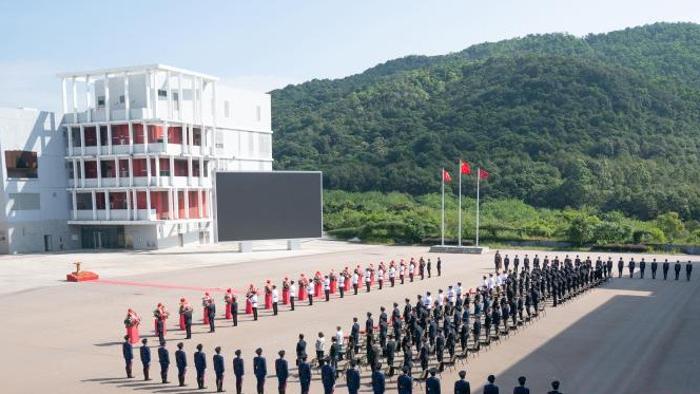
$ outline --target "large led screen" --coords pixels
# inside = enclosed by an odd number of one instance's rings
[[[278,172],[220,172],[216,174],[216,213],[218,241],[239,241],[281,239],[319,238],[322,234],[322,172],[306,172],[280,171]]]

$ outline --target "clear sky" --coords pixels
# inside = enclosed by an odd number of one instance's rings
[[[360,72],[381,62],[410,54],[442,54],[461,50],[472,44],[521,36],[532,33],[567,32],[579,36],[661,21],[700,22],[700,0],[493,0],[489,1],[417,0],[250,0],[246,1],[122,0],[112,1],[90,0],[0,0],[0,106],[24,106],[59,111],[60,85],[55,76],[57,72],[152,63],[162,63],[216,75],[228,82],[243,88],[266,91],[315,78],[337,78]]]

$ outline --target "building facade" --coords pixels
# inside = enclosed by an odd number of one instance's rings
[[[149,249],[210,242],[214,240],[213,175],[218,170],[272,171],[270,95],[241,91],[220,85],[216,77],[162,65],[151,65],[66,73],[61,74],[63,114],[60,124],[53,131],[54,148],[61,152],[62,163],[50,171],[62,173],[47,181],[52,185],[62,184],[61,209],[55,210],[58,221],[65,222],[71,237],[62,247]],[[39,161],[38,187],[45,187],[42,176],[42,152],[30,150],[18,159],[21,164],[35,153]]]

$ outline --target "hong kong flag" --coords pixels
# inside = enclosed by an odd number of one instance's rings
[[[470,166],[467,162],[461,161],[460,162],[460,173],[463,174],[468,175],[466,174],[471,174],[471,170]]]
[[[482,180],[486,180],[490,175],[487,171],[481,168],[479,168],[478,173],[479,178]]]
[[[446,183],[452,182],[451,181],[452,179],[449,173],[449,172],[444,169],[442,171],[442,180]]]

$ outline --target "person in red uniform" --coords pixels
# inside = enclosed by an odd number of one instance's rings
[[[139,316],[133,309],[129,308],[126,316],[124,320],[124,324],[126,329],[126,334],[128,337],[129,343],[134,344],[139,342],[139,330],[138,328],[141,321]]]
[[[290,296],[290,287],[289,278],[285,277],[282,284],[282,303],[283,305],[287,305],[289,304]]]
[[[225,319],[227,320],[232,319],[231,305],[233,302],[233,298],[232,289],[228,288],[224,297],[225,304]]]
[[[351,283],[351,275],[349,269],[350,268],[346,266],[343,271],[341,275],[343,275],[345,277],[344,286],[344,291],[347,292],[350,290]]]
[[[202,297],[203,315],[203,324],[208,325],[209,323],[209,317],[208,308],[212,301],[209,292],[205,292],[203,299]]]
[[[374,287],[375,279],[375,269],[373,264],[371,262],[369,267],[370,283],[370,287]]]
[[[322,275],[318,270],[315,274],[313,279],[314,283],[314,297],[321,297],[323,293],[323,277]]]
[[[251,295],[256,293],[257,291],[252,283],[251,285],[250,283],[248,290],[246,294],[246,301],[245,314],[252,314],[253,312],[253,307],[251,301]]]
[[[330,284],[330,294],[335,294],[337,291],[338,278],[337,275],[333,269],[330,272],[329,276]]]
[[[306,300],[306,288],[308,283],[308,279],[306,278],[305,274],[302,273],[298,281],[299,288],[298,293],[298,301],[302,301]]]
[[[160,342],[164,342],[167,329],[166,328],[166,321],[169,316],[169,313],[165,307],[162,303],[158,303],[156,308],[153,313],[154,317],[155,334],[159,337]]]
[[[180,299],[178,311],[179,313],[179,326],[180,330],[185,330],[185,322],[184,307],[186,303],[186,299],[184,297]]]
[[[272,308],[272,286],[273,286],[270,280],[268,279],[265,284],[264,291],[264,309],[268,310]]]

